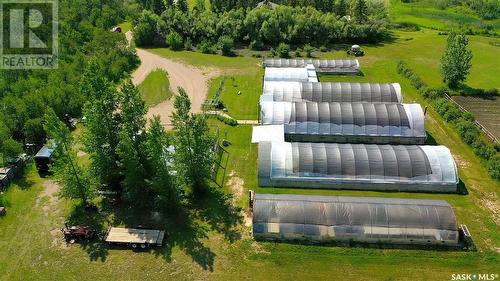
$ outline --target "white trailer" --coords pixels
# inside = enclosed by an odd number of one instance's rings
[[[106,235],[105,240],[108,244],[120,244],[127,245],[134,249],[140,248],[144,249],[150,246],[162,246],[163,241],[165,234],[164,230],[143,229],[129,228],[125,228],[111,227],[108,231]]]

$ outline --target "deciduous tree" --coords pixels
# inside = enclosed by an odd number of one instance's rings
[[[444,81],[451,87],[455,87],[466,79],[472,65],[471,63],[472,57],[472,51],[468,47],[468,38],[463,34],[458,35],[452,31],[448,36],[446,49],[441,59],[441,71]]]

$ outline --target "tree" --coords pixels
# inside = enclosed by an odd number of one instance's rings
[[[345,16],[347,13],[347,4],[345,0],[338,0],[336,7],[336,14],[341,17]]]
[[[219,39],[218,46],[224,56],[229,56],[233,55],[233,51],[232,50],[234,47],[234,41],[231,37],[227,36],[223,36]]]
[[[289,45],[284,43],[280,43],[277,48],[276,51],[277,55],[281,58],[287,58],[291,55],[289,55],[290,50],[290,46]]]
[[[169,47],[173,50],[181,50],[184,46],[183,40],[182,36],[178,33],[174,31],[171,32],[166,35],[166,42]]]
[[[311,58],[312,56],[312,52],[314,51],[314,47],[313,47],[309,44],[305,44],[307,45],[304,45],[303,49],[306,54],[306,57]]]
[[[155,196],[154,202],[158,209],[163,210],[172,210],[178,205],[180,195],[174,177],[171,175],[173,167],[173,157],[167,149],[170,145],[169,139],[161,123],[159,116],[154,116],[150,123],[150,127],[147,134],[145,148],[147,157],[148,169],[151,178],[150,183],[150,187]]]
[[[137,23],[134,27],[134,40],[137,46],[151,46],[155,44],[156,39],[157,35],[157,31],[156,27],[158,19],[158,16],[150,11],[144,10],[141,15]]]
[[[206,5],[205,0],[196,0],[196,3],[193,9],[193,11],[195,11],[199,13],[201,13],[205,11],[206,9]]]
[[[185,13],[187,13],[189,9],[188,6],[187,0],[177,0],[176,3],[176,8]]]
[[[452,31],[448,36],[446,49],[441,59],[441,72],[444,80],[451,88],[458,86],[459,83],[465,81],[471,68],[472,52],[468,47],[468,38],[463,34],[458,35]]]
[[[368,19],[368,8],[365,0],[355,0],[353,10],[353,14],[356,21],[356,22],[361,23],[363,23],[367,21]]]
[[[57,116],[53,110],[49,107],[44,117],[44,127],[48,134],[55,142],[55,152],[51,169],[54,173],[56,179],[61,185],[61,189],[60,193],[62,197],[72,199],[80,199],[86,205],[90,205],[96,189],[96,183],[92,178],[87,168],[79,165],[76,159],[76,153],[73,148],[73,138],[68,128]]]
[[[114,85],[107,80],[101,67],[95,61],[91,61],[84,72],[80,86],[80,90],[88,99],[83,111],[86,118],[86,129],[84,133],[84,147],[86,152],[90,154],[92,172],[96,175],[101,184],[105,184],[113,188],[118,188],[120,180],[119,178],[118,157],[115,151],[119,141],[118,135],[120,114],[119,111],[119,96]]]
[[[179,94],[175,99],[174,106],[175,110],[171,119],[173,124],[175,149],[175,166],[181,181],[188,186],[191,186],[196,193],[202,191],[207,187],[207,183],[211,176],[211,171],[213,163],[213,146],[215,141],[209,130],[206,116],[202,114],[195,115],[190,113],[191,102],[185,90],[179,87]]]
[[[42,144],[44,143],[46,138],[46,134],[43,127],[43,118],[33,118],[35,119],[31,119],[27,120],[25,124],[23,129],[25,137],[26,142],[29,143],[38,144]]]

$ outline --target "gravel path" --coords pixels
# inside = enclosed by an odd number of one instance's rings
[[[145,79],[148,74],[156,69],[163,69],[168,73],[171,90],[176,93],[179,86],[184,88],[187,92],[191,100],[191,111],[195,113],[201,111],[203,103],[208,93],[208,84],[210,79],[219,75],[221,71],[212,69],[201,69],[171,60],[157,55],[142,49],[136,49],[138,55],[141,61],[141,65],[132,75],[132,80],[135,85],[139,84]],[[170,116],[173,110],[173,105],[174,97],[150,108],[147,114],[147,118],[152,118],[153,115],[159,115],[164,125],[167,126],[170,124]],[[130,43],[132,36],[130,31],[125,34]]]

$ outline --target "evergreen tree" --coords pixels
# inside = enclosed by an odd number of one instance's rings
[[[173,155],[170,154],[167,148],[170,146],[169,139],[161,123],[159,116],[154,116],[150,123],[150,127],[147,134],[147,138],[145,148],[149,166],[148,170],[151,176],[150,187],[156,196],[154,201],[158,209],[163,210],[170,210],[175,209],[179,202],[180,193],[178,188],[174,183],[175,180],[171,174],[173,169]]]
[[[50,137],[54,139],[55,143],[54,147],[55,151],[51,169],[54,173],[56,179],[61,185],[60,196],[72,199],[80,199],[86,205],[90,205],[96,189],[96,182],[92,178],[87,168],[79,165],[76,159],[76,153],[73,148],[73,138],[68,128],[57,116],[50,107],[46,112],[44,119],[44,127]]]
[[[353,14],[356,21],[356,22],[361,23],[363,23],[367,21],[368,19],[368,8],[365,0],[355,0],[353,10]]]
[[[176,3],[176,8],[185,13],[187,13],[189,9],[188,5],[187,0],[177,0]]]
[[[336,14],[341,17],[346,16],[347,14],[347,4],[345,0],[338,0],[336,7]]]
[[[97,176],[100,182],[114,188],[119,186],[119,177],[118,158],[116,154],[116,148],[119,141],[118,135],[119,129],[119,105],[118,94],[113,84],[108,81],[105,77],[102,70],[95,61],[91,61],[84,72],[80,86],[80,90],[88,99],[83,111],[86,118],[86,130],[84,134],[84,143],[86,152],[90,154],[92,172]]]
[[[173,124],[175,136],[175,165],[181,181],[185,184],[192,187],[194,191],[202,191],[206,188],[211,175],[211,170],[213,163],[213,146],[215,141],[209,130],[206,117],[203,113],[197,115],[189,113],[191,105],[189,98],[185,90],[179,87],[179,95],[176,96],[174,105],[175,109],[171,119]]]
[[[456,87],[461,82],[465,81],[472,65],[471,63],[472,57],[472,51],[468,47],[468,38],[463,34],[458,35],[452,31],[448,36],[446,49],[441,59],[441,71],[444,81],[451,87]]]

